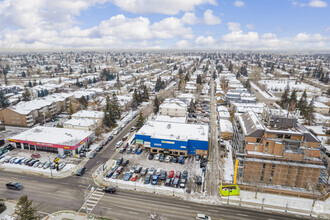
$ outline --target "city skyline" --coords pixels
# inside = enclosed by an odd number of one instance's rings
[[[330,19],[328,1],[315,0],[297,1],[230,1],[208,0],[194,0],[177,2],[172,0],[159,1],[143,0],[125,0],[63,1],[32,1],[6,0],[0,2],[0,11],[2,15],[0,19],[0,48],[5,49],[67,49],[71,48],[82,49],[114,49],[118,48],[155,49],[239,49],[294,50],[330,50],[330,24],[326,23]]]

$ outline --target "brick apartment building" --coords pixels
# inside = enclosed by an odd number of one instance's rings
[[[263,112],[262,117],[258,117],[253,111],[249,111],[237,117],[234,123],[233,145],[235,156],[239,160],[238,179],[238,183],[258,183],[279,185],[284,186],[308,188],[313,187],[318,183],[321,172],[325,168],[320,158],[320,152],[319,148],[320,141],[303,126],[297,122],[294,116],[283,114],[277,110],[270,110],[268,109]]]

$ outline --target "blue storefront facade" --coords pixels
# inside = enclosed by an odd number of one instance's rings
[[[184,156],[200,154],[198,155],[207,155],[208,147],[208,141],[192,140],[185,141],[179,140],[166,139],[152,138],[151,136],[145,135],[136,134],[135,137],[136,145],[139,146],[143,147],[145,149],[150,150],[150,152],[157,153],[167,153],[173,155],[184,155]]]

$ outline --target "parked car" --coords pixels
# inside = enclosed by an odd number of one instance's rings
[[[153,175],[153,176],[152,180],[151,185],[157,185],[159,177],[158,175]]]
[[[30,155],[32,156],[30,157],[35,158],[40,158],[41,155],[38,153],[34,153]]]
[[[142,166],[138,166],[135,170],[134,173],[140,173],[142,169]]]
[[[200,159],[200,155],[196,155],[195,158],[196,161],[199,161]]]
[[[180,178],[181,176],[181,172],[179,171],[177,171],[175,176],[176,178]]]
[[[174,176],[174,171],[172,169],[169,174],[169,178],[173,178]]]
[[[172,158],[169,154],[168,156],[166,156],[165,162],[171,162]]]
[[[155,175],[156,175],[160,176],[162,171],[161,168],[158,168],[156,171]]]
[[[182,174],[182,179],[188,179],[188,171],[186,170],[184,170]]]
[[[19,157],[14,157],[10,159],[9,163],[12,163],[10,164],[14,163],[14,161]]]
[[[122,160],[124,161],[120,164],[125,167],[126,166],[129,164],[129,160]]]
[[[122,147],[119,152],[122,153],[124,153],[126,149],[127,148]]]
[[[93,153],[90,153],[89,159],[93,159],[96,155],[96,152],[91,152]]]
[[[155,167],[151,167],[148,172],[148,174],[149,174],[153,175],[155,171]]]
[[[186,186],[187,179],[181,179],[180,186],[180,188],[185,188]]]
[[[22,190],[24,188],[22,184],[18,182],[10,182],[6,184],[6,188],[8,189],[17,190]]]
[[[66,163],[60,163],[58,166],[58,170],[62,170],[66,165]]]
[[[123,170],[124,168],[125,167],[121,166],[116,170],[116,173],[120,174]]]
[[[111,178],[112,176],[115,172],[116,171],[111,171],[111,170],[106,174],[106,178]]]
[[[83,167],[81,168],[77,171],[76,176],[81,176],[85,173],[86,169],[86,167]]]
[[[163,170],[164,171],[161,171],[160,179],[163,180],[165,180],[167,176],[167,172]]]
[[[103,189],[104,192],[112,194],[116,192],[116,188],[114,187],[107,187]]]
[[[116,173],[113,174],[111,178],[113,179],[117,179],[120,174],[116,172]]]
[[[131,181],[136,181],[138,177],[138,174],[134,173],[132,176]]]
[[[203,184],[202,183],[202,177],[201,176],[197,176],[196,184],[199,185]]]
[[[148,168],[143,168],[141,172],[142,177],[143,176],[147,174],[148,170]]]
[[[140,155],[142,152],[142,148],[138,148],[138,151],[137,149],[136,154]]]
[[[173,157],[173,158],[172,162],[175,163],[179,162],[178,161],[178,158],[177,157]]]
[[[148,157],[149,160],[152,160],[154,156],[154,154],[150,153]]]
[[[130,131],[132,132],[137,128],[134,126],[132,127],[131,127]]]
[[[171,186],[172,184],[172,178],[167,178],[165,182],[165,186]]]
[[[83,151],[82,150],[79,154],[79,157],[86,157],[86,153]]]
[[[164,154],[160,154],[159,161],[162,162],[164,161]]]
[[[154,158],[155,160],[159,160],[160,156],[160,154],[156,154]]]
[[[38,167],[41,162],[37,161],[39,162],[34,163],[32,167],[36,167],[34,168]]]
[[[67,155],[65,154],[58,154],[57,157],[62,159],[66,158]]]
[[[35,160],[31,161],[28,165],[29,166],[32,166],[30,167],[34,166],[35,163],[39,162],[39,160]]]
[[[43,165],[43,169],[45,169],[50,168],[48,167],[52,164],[50,162],[46,162],[44,166]]]
[[[132,175],[132,173],[130,172],[126,172],[123,178],[124,181],[129,181]]]
[[[149,184],[151,180],[152,175],[151,174],[147,174],[145,179],[144,184]]]
[[[116,162],[116,165],[119,165],[117,166],[121,165],[122,161],[123,163],[123,158],[118,158]]]
[[[130,172],[134,173],[137,167],[136,165],[132,165],[130,169]]]
[[[115,146],[117,148],[119,148],[123,143],[123,141],[118,141]]]
[[[136,154],[137,150],[134,146],[132,149],[132,154]]]
[[[172,185],[173,187],[177,188],[179,185],[180,179],[178,178],[174,178]]]
[[[132,148],[128,147],[126,151],[128,155],[129,154],[132,152]]]
[[[184,158],[181,154],[181,157],[180,155],[178,161],[180,164],[184,164]]]
[[[101,151],[103,147],[104,146],[100,145],[94,150],[97,152]]]
[[[123,141],[127,140],[128,136],[127,134],[122,138],[122,142]]]
[[[119,131],[117,129],[114,133],[114,135],[118,135],[119,133]]]

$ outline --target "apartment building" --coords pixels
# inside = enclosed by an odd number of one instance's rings
[[[42,98],[29,101],[22,101],[14,105],[1,110],[0,113],[0,119],[4,125],[8,125],[15,126],[30,127],[37,123],[39,123],[49,118],[51,118],[55,115],[60,113],[66,110],[70,102],[71,95],[65,94],[67,95],[61,94],[57,94],[55,95],[49,96]]]
[[[320,141],[310,132],[303,126],[297,122],[296,118],[292,115],[275,110],[268,109],[263,112],[262,117],[252,111],[248,111],[237,117],[234,123],[234,131],[232,140],[235,156],[239,160],[238,177],[238,182],[244,184],[244,183],[255,184],[257,183],[306,188],[315,187],[319,180],[321,172],[325,168],[320,158],[320,152],[319,148]]]

